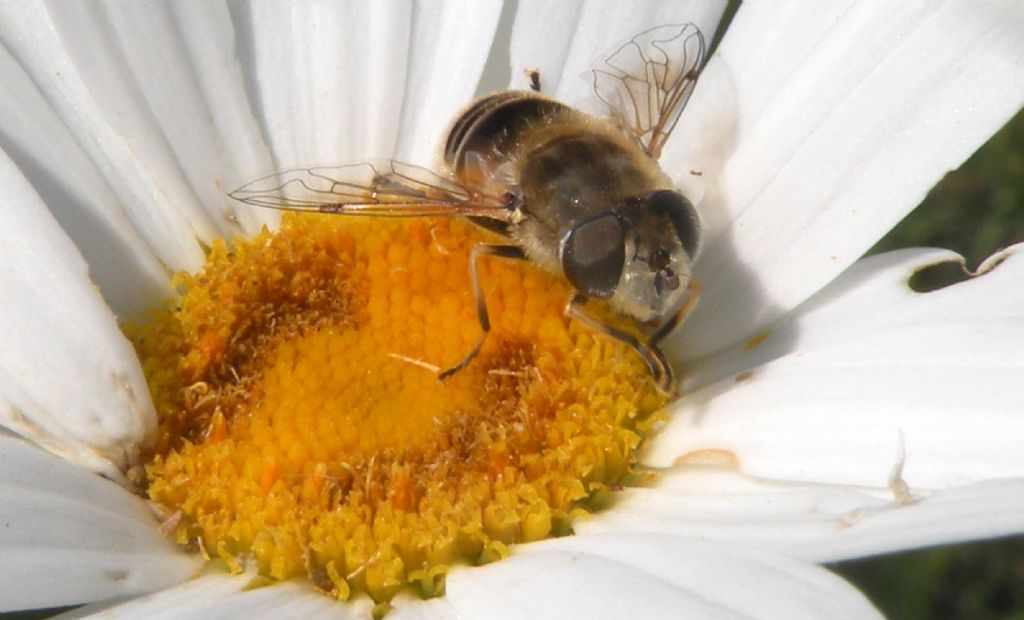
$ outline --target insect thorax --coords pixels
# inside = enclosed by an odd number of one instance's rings
[[[537,94],[526,92],[504,92],[477,100],[454,124],[446,140],[445,161],[461,182],[495,191],[511,191],[521,199],[527,219],[510,231],[533,261],[553,272],[560,272],[557,252],[561,240],[576,223],[592,214],[613,208],[621,199],[672,185],[655,163],[614,125]]]

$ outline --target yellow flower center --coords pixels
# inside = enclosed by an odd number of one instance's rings
[[[468,273],[469,249],[486,236],[467,222],[443,220],[392,221],[309,215],[287,215],[280,231],[213,245],[203,272],[174,279],[182,296],[127,331],[139,352],[159,415],[159,434],[147,470],[148,496],[167,513],[166,527],[181,542],[240,570],[251,557],[263,576],[277,580],[306,574],[318,588],[343,599],[360,590],[383,602],[408,585],[429,597],[443,592],[444,575],[452,564],[479,564],[505,556],[509,544],[571,533],[571,518],[598,506],[609,488],[629,482],[635,451],[663,403],[638,356],[562,317],[568,286],[526,262],[491,258],[480,260],[480,275],[494,327],[476,361],[442,383],[436,373],[461,361],[480,336]]]

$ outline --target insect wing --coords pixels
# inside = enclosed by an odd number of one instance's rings
[[[320,166],[285,170],[253,181],[231,192],[229,196],[246,204],[283,210],[360,215],[403,217],[430,216],[473,216],[508,221],[511,211],[504,197],[490,196],[473,190],[422,167],[391,160],[380,162],[367,162],[337,166]]]
[[[660,26],[639,34],[620,48],[605,61],[605,67],[594,70],[594,86],[597,96],[607,105],[622,127],[652,158],[658,158],[665,143],[675,126],[691,94],[704,61],[705,43],[701,31],[693,24]]]

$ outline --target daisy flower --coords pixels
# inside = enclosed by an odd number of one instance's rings
[[[1024,532],[1024,419],[1015,387],[1022,368],[1024,261],[1013,246],[984,261],[969,280],[928,294],[912,291],[907,280],[923,267],[962,259],[947,250],[916,249],[859,257],[1024,104],[1024,7],[1014,1],[905,4],[772,2],[743,4],[706,68],[660,164],[700,210],[706,240],[694,273],[705,289],[697,310],[664,347],[682,377],[682,395],[660,414],[635,358],[558,320],[532,319],[531,303],[556,285],[493,268],[504,310],[523,310],[514,327],[557,349],[576,367],[571,393],[625,425],[606,443],[577,442],[587,422],[559,418],[567,450],[542,467],[580,468],[583,483],[552,477],[545,488],[518,486],[508,495],[537,512],[484,511],[479,532],[436,522],[470,556],[449,553],[417,574],[403,563],[437,541],[393,557],[370,553],[356,569],[331,562],[353,551],[354,533],[333,543],[293,534],[291,516],[271,525],[266,509],[286,478],[271,454],[303,459],[341,436],[360,449],[385,436],[381,457],[406,450],[407,426],[374,420],[309,430],[318,443],[299,449],[281,439],[280,419],[242,424],[274,438],[244,455],[222,454],[240,472],[257,461],[256,493],[238,501],[265,522],[232,523],[231,538],[213,538],[210,507],[237,489],[197,482],[204,467],[168,450],[224,446],[231,413],[214,409],[189,433],[168,439],[168,401],[200,411],[210,385],[169,388],[161,361],[175,356],[190,373],[235,344],[234,333],[207,332],[189,352],[164,333],[126,326],[166,299],[179,299],[162,310],[187,336],[193,319],[233,308],[228,292],[273,282],[270,270],[222,277],[209,266],[284,255],[317,273],[298,305],[334,312],[357,287],[336,273],[376,273],[374,259],[414,267],[423,256],[377,241],[369,223],[320,246],[316,232],[351,224],[292,218],[273,236],[277,214],[232,202],[224,192],[276,168],[386,156],[429,167],[448,122],[478,93],[528,86],[533,70],[550,96],[575,105],[592,96],[588,70],[624,40],[655,25],[693,22],[710,40],[725,9],[724,2],[690,0],[642,4],[524,0],[517,3],[7,3],[0,6],[0,146],[0,254],[0,336],[0,612],[85,604],[72,614],[157,617],[265,615],[431,617],[876,617],[861,593],[817,564],[934,545]],[[338,461],[302,472],[294,492],[319,497],[353,488],[374,494],[373,455],[347,483]],[[281,396],[295,419],[314,406],[298,365],[276,376],[269,361],[260,403]],[[475,337],[478,326],[441,301],[420,314],[453,316],[416,347],[445,350]],[[409,225],[386,234],[406,234],[436,261],[466,242],[461,229]],[[487,393],[547,403],[510,373],[496,372]],[[425,384],[388,411],[432,407],[436,386]],[[423,498],[392,484],[388,500],[397,514]],[[357,390],[391,376],[367,357]],[[494,496],[506,477],[530,476],[497,459]],[[348,380],[358,371],[331,369],[315,388]],[[339,509],[311,520],[329,531],[346,512]],[[491,426],[493,445],[522,428]],[[584,496],[604,506],[589,516],[578,514]],[[316,326],[330,350],[338,325]],[[337,283],[338,296],[311,296],[325,284]],[[501,351],[507,363],[534,349]],[[165,509],[174,493],[184,493],[177,510]],[[245,555],[224,541],[252,542]],[[597,480],[594,469],[620,472]],[[133,493],[144,480],[149,499]]]

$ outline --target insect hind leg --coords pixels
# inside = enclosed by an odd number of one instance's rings
[[[477,315],[482,331],[481,335],[472,350],[456,365],[439,373],[438,378],[443,381],[465,368],[475,359],[483,345],[491,328],[486,302],[480,282],[478,267],[478,259],[484,256],[495,256],[504,258],[524,260],[526,257],[522,249],[514,245],[490,244],[477,244],[472,249],[470,255],[470,272],[472,289],[476,305]]]

